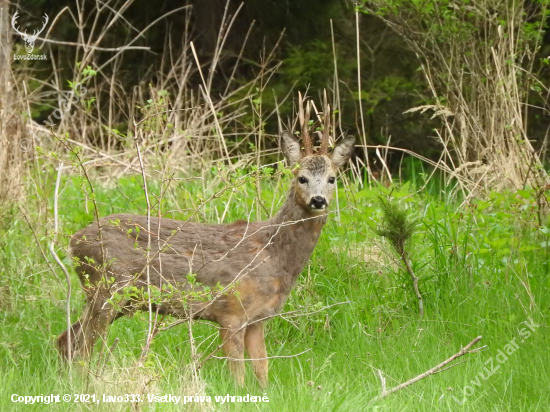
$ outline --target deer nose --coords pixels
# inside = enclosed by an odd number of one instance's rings
[[[322,209],[329,205],[327,203],[327,202],[325,198],[321,196],[313,196],[310,201],[309,206],[314,209]]]

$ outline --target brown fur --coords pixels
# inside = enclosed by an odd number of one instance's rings
[[[76,270],[86,292],[87,306],[81,319],[71,327],[73,357],[86,357],[90,355],[95,340],[104,334],[109,324],[118,317],[145,307],[130,300],[123,300],[116,308],[110,303],[113,293],[129,286],[147,289],[146,250],[150,235],[149,283],[157,288],[168,283],[185,292],[192,289],[186,278],[187,273],[196,274],[196,281],[201,284],[194,289],[200,291],[203,286],[215,287],[218,283],[227,288],[210,301],[196,300],[183,305],[180,296],[165,299],[156,309],[161,313],[184,318],[188,317],[204,319],[219,323],[224,354],[231,359],[243,359],[245,348],[251,358],[255,374],[262,385],[267,385],[268,361],[265,345],[263,321],[257,321],[275,314],[281,309],[297,279],[311,255],[327,219],[326,210],[312,210],[309,205],[311,196],[324,196],[329,203],[334,184],[328,186],[327,179],[335,173],[336,165],[326,156],[311,155],[301,159],[298,175],[306,174],[312,185],[302,185],[294,181],[283,206],[274,218],[263,222],[238,222],[222,225],[193,223],[164,218],[150,217],[150,232],[147,232],[147,217],[130,214],[116,214],[100,219],[103,249],[100,244],[97,222],[75,233],[70,242],[72,255],[79,260]],[[244,384],[244,361],[230,361],[230,368],[240,386]],[[68,338],[66,330],[58,337],[58,349],[64,356],[68,356]],[[104,275],[102,264],[107,262]],[[291,139],[282,145],[293,144]]]

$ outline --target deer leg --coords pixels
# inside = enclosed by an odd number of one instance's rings
[[[57,341],[58,349],[65,358],[68,358],[68,333],[71,333],[71,343],[72,349],[71,358],[88,358],[91,354],[93,346],[97,338],[104,335],[109,325],[115,318],[117,311],[108,301],[112,296],[106,288],[98,288],[94,294],[88,296],[88,302],[83,314],[82,318],[71,327],[71,331],[65,331],[58,337]]]
[[[75,346],[76,336],[79,332],[81,328],[81,324],[80,320],[71,326],[70,331],[68,330],[64,331],[57,339],[57,346],[58,350],[64,359],[69,359],[69,341],[68,336],[70,332],[71,340],[71,358],[75,357],[74,356],[74,350]]]
[[[224,325],[220,328],[220,335],[222,342],[222,349],[226,357],[230,358],[228,361],[231,372],[240,387],[244,387],[244,376],[245,366],[243,361],[244,357],[244,341],[245,329],[240,330],[240,324]]]
[[[246,329],[244,340],[245,346],[252,363],[255,375],[262,387],[267,386],[268,380],[268,365],[267,354],[264,335],[264,325],[262,321],[249,325]]]
[[[87,307],[81,323],[80,333],[77,333],[75,344],[75,357],[87,358],[91,355],[94,344],[97,338],[104,336],[108,327],[116,315],[116,311],[114,307],[103,298],[99,298],[92,301]]]

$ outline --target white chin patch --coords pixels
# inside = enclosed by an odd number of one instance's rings
[[[322,206],[321,208],[316,208],[310,207],[310,211],[313,213],[320,213],[325,211],[326,210],[326,206]]]

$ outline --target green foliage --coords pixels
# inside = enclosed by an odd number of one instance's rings
[[[304,45],[290,46],[288,56],[284,59],[283,72],[292,82],[296,82],[299,89],[303,90],[310,85],[316,88],[321,88],[329,82],[333,75],[334,67],[331,46],[329,42],[316,39]]]
[[[431,0],[427,1],[417,0],[363,0],[363,4],[376,10],[376,14],[385,18],[391,18],[397,16],[403,16],[413,20],[412,24],[429,28],[430,33],[442,44],[452,44],[462,39],[465,43],[475,36],[480,42],[484,42],[487,38],[483,36],[483,31],[489,28],[483,24],[490,20],[490,24],[495,24],[504,28],[510,23],[509,16],[505,12],[517,7],[523,7],[522,2],[516,3],[497,0],[487,0],[483,6],[493,6],[493,16],[489,19],[484,9],[476,7],[474,3],[468,0],[458,4],[449,0]],[[548,0],[538,0],[528,16],[528,10],[523,11],[526,20],[522,22],[518,40],[530,43],[536,43],[540,42],[547,26],[545,22],[550,13]],[[359,8],[362,12],[368,12],[363,8]],[[535,19],[536,14],[541,14]]]
[[[89,65],[88,65],[82,70],[82,74],[84,78],[92,77],[97,75],[97,71],[96,71]],[[77,67],[78,69],[78,64]]]
[[[383,218],[381,223],[377,230],[377,235],[387,238],[396,250],[401,254],[403,253],[405,245],[413,235],[416,227],[416,222],[410,218],[409,213],[407,210],[391,199],[385,199],[380,196],[380,204],[383,215]]]

